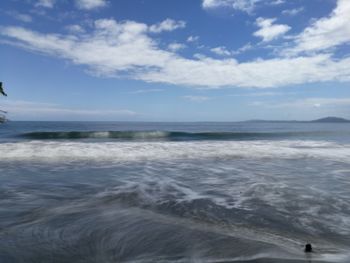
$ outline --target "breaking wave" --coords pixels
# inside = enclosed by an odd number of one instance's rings
[[[67,140],[74,139],[108,139],[131,140],[163,140],[176,141],[199,140],[243,140],[266,139],[274,139],[304,136],[322,136],[326,132],[191,132],[169,131],[70,131],[68,132],[32,132],[23,134],[20,136],[28,139],[45,140],[50,140],[63,139]]]

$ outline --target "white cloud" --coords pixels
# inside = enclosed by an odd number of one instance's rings
[[[218,46],[220,47],[217,47],[210,49],[212,52],[218,55],[223,56],[230,56],[232,53],[228,50],[227,49],[227,48],[223,46]]]
[[[329,16],[315,21],[308,27],[299,35],[295,38],[296,46],[285,52],[291,54],[296,54],[302,52],[312,52],[325,50],[334,47],[350,42],[350,0],[338,0],[337,6]]]
[[[202,102],[210,100],[210,98],[205,96],[201,96],[187,95],[188,96],[183,96],[184,99],[189,100],[195,102]]]
[[[88,65],[99,74],[103,74],[107,75],[126,70],[139,69],[142,67],[162,66],[167,59],[169,59],[172,54],[166,51],[162,51],[157,48],[155,42],[146,35],[147,25],[130,21],[119,23],[111,19],[101,19],[94,22],[94,30],[91,34],[87,34],[80,37],[71,35],[45,34],[38,33],[18,27],[8,27],[1,31],[2,34],[17,39],[17,44],[23,44],[29,49],[71,60],[74,64]]]
[[[241,62],[232,58],[218,59],[202,56],[198,56],[193,59],[183,57],[168,50],[161,49],[156,41],[149,35],[150,27],[145,24],[132,21],[118,22],[112,19],[101,19],[95,21],[93,29],[86,30],[86,34],[43,34],[20,27],[0,27],[0,33],[4,41],[31,51],[65,59],[75,64],[88,66],[90,71],[97,75],[116,77],[124,77],[151,82],[214,88],[225,86],[255,88],[278,87],[306,83],[332,81],[350,81],[350,58],[334,59],[331,54],[314,54],[310,56],[286,57],[279,57],[271,59],[259,59]]]
[[[52,8],[53,8],[56,1],[57,0],[40,0],[35,4],[37,7]]]
[[[304,9],[305,8],[301,7],[300,8],[288,9],[282,11],[282,14],[285,15],[294,16],[304,11]]]
[[[262,38],[264,42],[268,42],[278,38],[283,35],[291,29],[288,25],[280,24],[272,24],[274,23],[276,19],[275,18],[271,18],[271,19],[260,17],[256,19],[256,24],[261,28],[257,31],[253,33],[254,36]]]
[[[175,52],[182,49],[186,48],[186,45],[179,43],[172,43],[168,45],[168,49],[174,52]]]
[[[261,1],[262,0],[203,0],[202,4],[203,8],[207,9],[225,7],[229,7],[238,10],[250,13],[255,7],[257,3]]]
[[[183,21],[176,21],[171,19],[167,19],[157,24],[153,25],[149,27],[149,31],[153,33],[159,33],[165,31],[172,31],[177,29],[184,28],[186,25],[187,24]]]
[[[163,82],[178,85],[182,85],[216,87],[222,86],[251,87],[261,88],[268,87],[277,87],[289,85],[313,82],[336,81],[350,81],[350,58],[345,59],[338,61],[333,61],[328,55],[320,55],[311,57],[285,58],[279,58],[264,60],[258,60],[240,63],[233,59],[226,59],[220,60],[209,58],[204,58],[197,60],[192,60],[176,57],[167,62],[163,67],[158,70],[144,72],[137,78],[151,82]]]
[[[79,9],[90,10],[101,8],[107,6],[107,1],[105,0],[76,0],[76,4]]]
[[[187,42],[195,42],[199,40],[199,37],[197,36],[190,36],[187,38]]]

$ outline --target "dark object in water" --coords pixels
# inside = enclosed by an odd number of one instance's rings
[[[2,86],[2,82],[0,82],[0,94],[4,95],[2,96],[7,96],[7,95],[4,91]]]
[[[312,251],[312,245],[309,243],[308,242],[305,246],[304,252],[305,251],[307,253],[313,252]]]

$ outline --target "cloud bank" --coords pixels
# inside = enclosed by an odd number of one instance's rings
[[[15,27],[9,26],[0,28],[0,34],[6,42],[39,53],[67,60],[74,64],[87,66],[89,71],[96,75],[115,77],[121,77],[151,82],[198,87],[216,88],[225,86],[247,88],[269,88],[315,82],[336,81],[350,81],[350,57],[336,58],[329,52],[329,48],[350,42],[350,21],[347,16],[350,12],[350,2],[346,0],[339,0],[336,8],[328,17],[322,18],[314,22],[302,32],[294,38],[293,46],[281,52],[281,56],[268,59],[259,58],[247,61],[239,61],[233,58],[215,58],[204,56],[197,56],[193,58],[184,57],[175,52],[182,45],[161,47],[158,37],[160,33],[168,32],[185,27],[186,22],[167,19],[154,25],[149,25],[134,21],[117,21],[113,19],[101,19],[95,20],[92,27],[85,27],[77,32],[64,34],[45,34],[22,27]],[[260,18],[257,22],[262,29],[254,33],[266,42],[281,36],[289,30],[288,26],[275,24],[273,19],[266,19]],[[221,47],[211,50],[217,54],[228,55],[229,51]],[[219,3],[215,0],[202,2],[208,5],[214,5]],[[227,3],[236,2],[227,0]]]

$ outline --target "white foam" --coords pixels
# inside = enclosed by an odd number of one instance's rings
[[[223,206],[229,209],[233,207],[248,210],[254,210],[257,199],[281,212],[282,215],[293,211],[297,212],[296,227],[301,227],[313,233],[320,231],[313,226],[321,225],[330,230],[341,235],[346,235],[350,233],[350,222],[348,214],[349,195],[342,193],[347,189],[343,179],[348,177],[348,167],[350,163],[350,145],[323,141],[219,141],[173,142],[104,142],[32,141],[0,144],[0,167],[2,162],[12,161],[59,162],[72,162],[75,168],[77,161],[99,162],[105,161],[112,166],[116,163],[125,163],[127,167],[130,162],[147,161],[143,171],[137,174],[137,178],[130,177],[118,179],[126,182],[101,194],[102,196],[115,195],[126,193],[135,193],[147,204],[159,204],[170,199],[179,202],[190,202],[197,199],[209,199],[219,206]],[[297,170],[289,171],[285,174],[277,172],[271,167],[276,159],[303,159],[316,158],[323,161],[315,164],[324,164],[313,180],[321,184],[302,185],[298,172],[308,168],[302,167]],[[231,160],[238,158],[258,158],[260,162],[246,162],[242,167],[230,161],[216,166],[210,162],[202,169],[195,165],[193,169],[203,176],[192,185],[178,176],[183,176],[185,172],[178,172],[183,159]],[[324,190],[323,185],[329,181],[322,182],[322,178],[329,176],[335,182],[341,184],[341,190]],[[171,161],[182,160],[175,165],[167,167],[166,172],[157,173],[157,161]],[[346,164],[332,174],[327,172],[327,161],[340,161]],[[259,163],[250,171],[249,163]],[[276,168],[283,172],[285,162],[280,166]],[[267,172],[262,169],[265,162],[268,166]],[[266,162],[261,158],[269,158],[272,162]],[[239,180],[233,181],[236,175]]]
[[[103,142],[96,143],[84,142],[30,141],[26,142],[4,143],[0,144],[1,161],[20,160],[49,161],[75,161],[86,160],[97,161],[106,160],[118,162],[150,160],[157,160],[199,158],[222,158],[226,159],[239,158],[319,158],[350,163],[350,145],[339,144],[330,142],[320,141],[212,141],[190,142]]]

